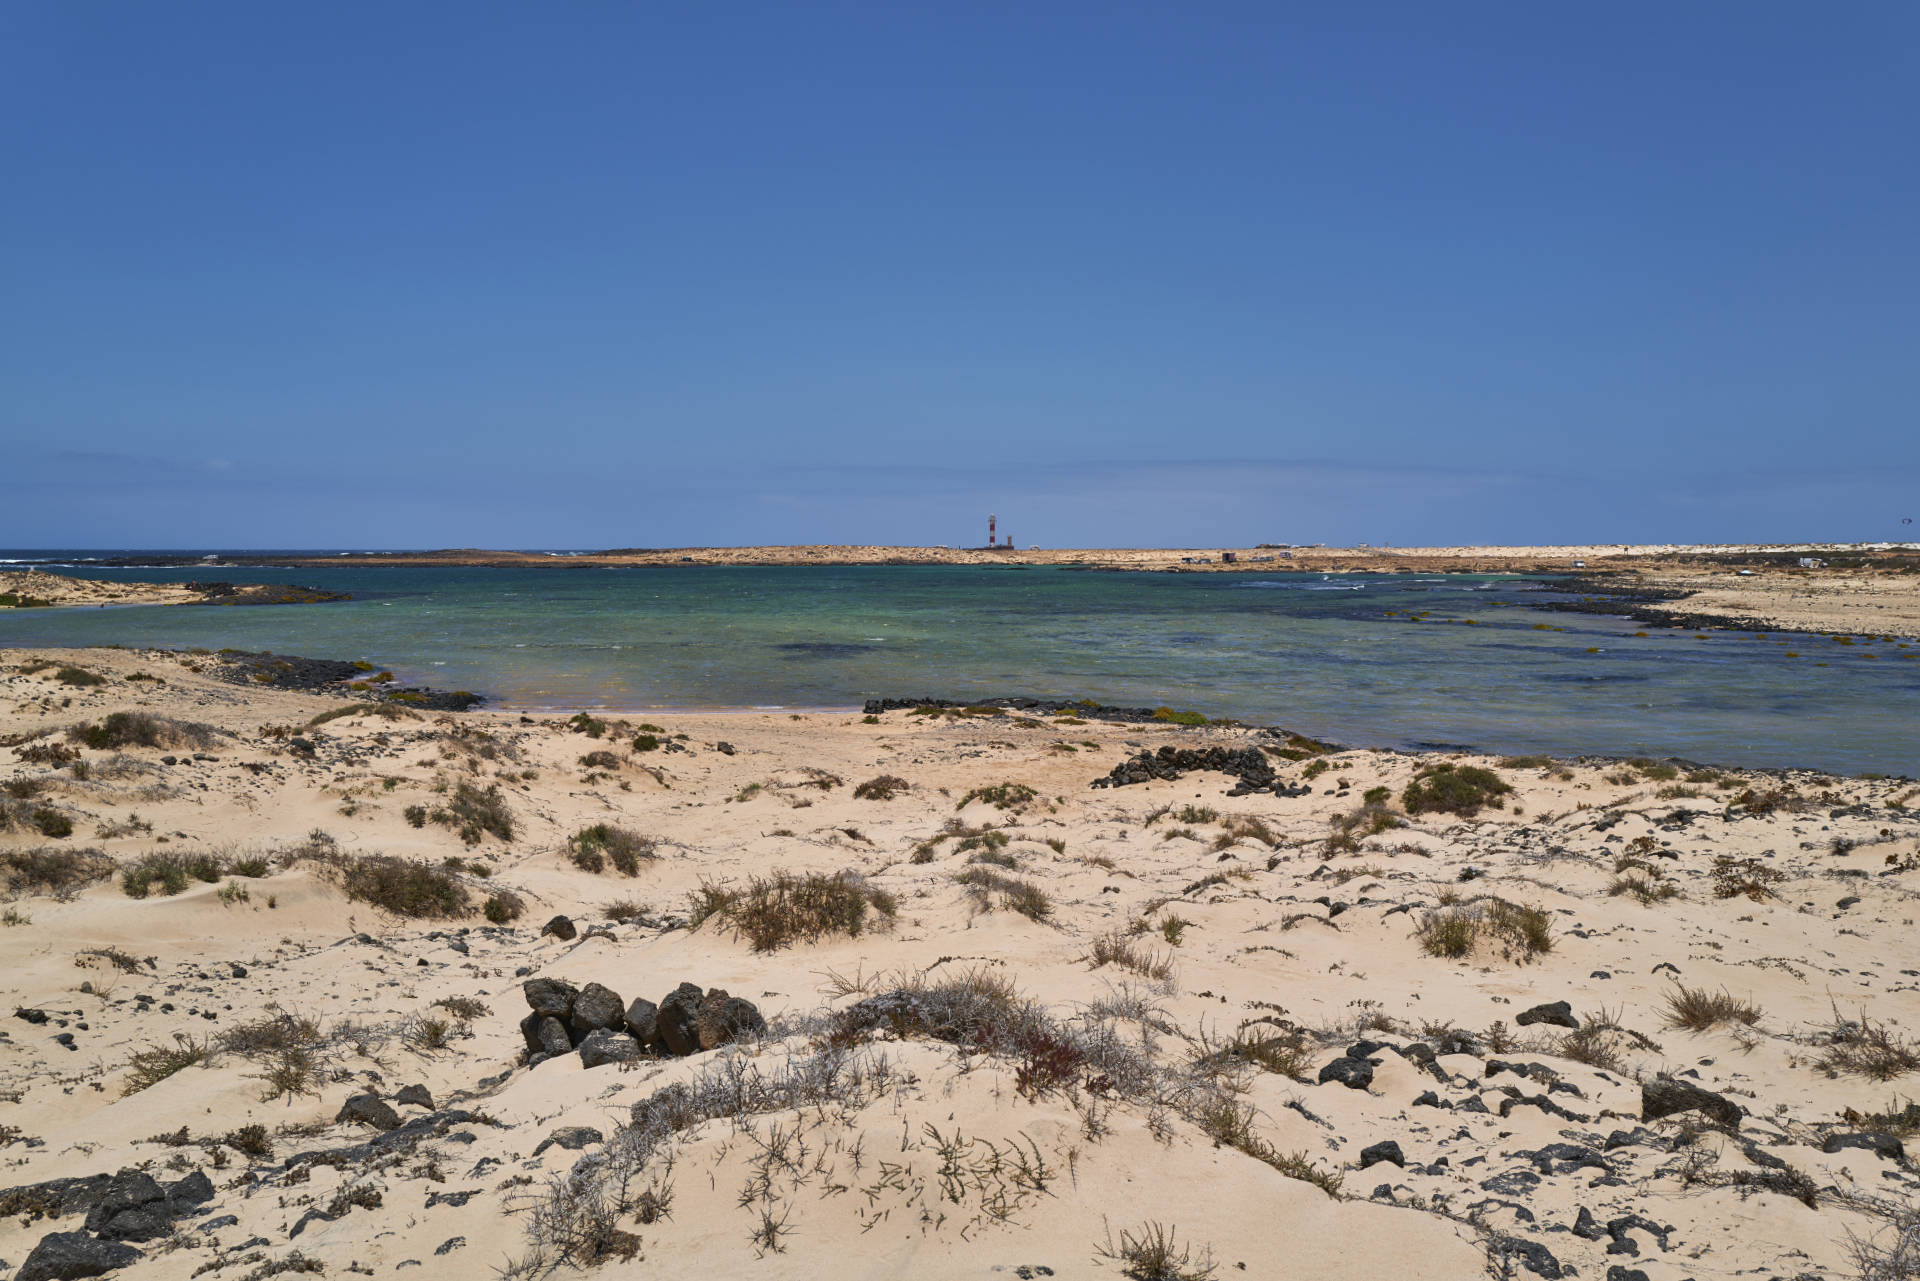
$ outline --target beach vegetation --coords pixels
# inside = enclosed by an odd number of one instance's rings
[[[1366,838],[1404,826],[1406,820],[1386,807],[1382,800],[1372,799],[1369,792],[1369,798],[1359,807],[1347,813],[1331,816],[1329,820],[1330,831],[1322,850],[1322,857],[1328,858],[1345,853],[1357,853]]]
[[[660,749],[662,744],[661,737],[651,733],[642,733],[636,735],[631,741],[631,749],[635,752],[652,752]]]
[[[71,819],[58,810],[48,806],[39,806],[32,809],[28,816],[29,824],[43,836],[55,839],[61,839],[71,836],[74,829]]]
[[[130,898],[143,899],[156,892],[164,896],[172,896],[183,892],[195,881],[210,884],[218,884],[222,872],[220,861],[213,855],[166,852],[153,852],[122,868],[120,874],[120,883],[123,893]]]
[[[955,809],[963,809],[976,800],[983,801],[1000,810],[1018,810],[1033,802],[1038,795],[1035,789],[1027,785],[1014,782],[1004,782],[999,784],[971,789],[960,801]]]
[[[1044,922],[1052,915],[1053,905],[1049,896],[1038,885],[987,867],[973,866],[957,874],[956,881],[967,888],[977,908],[983,912],[999,908],[1016,912],[1036,921]]]
[[[1883,1022],[1874,1022],[1863,1014],[1857,1019],[1844,1019],[1836,1013],[1833,1027],[1828,1034],[1825,1052],[1816,1065],[1831,1076],[1852,1075],[1885,1081],[1920,1069],[1920,1046]]]
[[[456,873],[444,866],[382,854],[344,855],[327,843],[310,842],[294,855],[317,863],[328,877],[340,885],[349,900],[367,903],[400,916],[412,918],[455,918],[468,914],[469,894]]]
[[[1703,1032],[1723,1023],[1736,1023],[1750,1027],[1758,1024],[1763,1016],[1762,1010],[1750,1001],[1734,997],[1724,988],[1717,992],[1702,988],[1691,988],[1677,985],[1666,993],[1666,1020],[1669,1026],[1696,1032]]]
[[[418,713],[402,705],[384,701],[347,703],[317,714],[306,723],[309,728],[316,728],[342,718],[352,716],[366,716],[387,720],[418,719]],[[357,683],[357,687],[365,683]]]
[[[1300,761],[1319,756],[1332,754],[1340,750],[1333,745],[1318,741],[1296,733],[1285,733],[1282,746],[1264,745],[1262,749],[1275,756],[1292,761]]]
[[[1608,886],[1607,893],[1613,897],[1630,896],[1645,906],[1680,897],[1680,890],[1671,882],[1659,877],[1658,873],[1650,870],[1646,873],[1633,872],[1616,877]]]
[[[47,895],[59,898],[71,898],[88,885],[112,877],[115,865],[113,858],[96,848],[66,848],[41,846],[0,850],[0,885],[9,898],[31,895]]]
[[[55,679],[60,683],[76,687],[93,687],[107,684],[106,678],[86,669],[75,666],[62,666],[55,672]]]
[[[597,739],[602,737],[608,732],[608,722],[581,711],[568,719],[567,724],[572,732],[585,734],[589,738]]]
[[[463,780],[457,784],[453,794],[444,805],[431,811],[427,817],[438,824],[454,828],[467,845],[479,844],[486,835],[492,835],[505,842],[512,842],[515,830],[514,818],[497,784],[492,784],[483,789]]]
[[[212,746],[219,731],[209,725],[138,712],[113,712],[97,723],[77,725],[68,731],[69,740],[97,750],[132,747],[204,749]]]
[[[1152,716],[1156,722],[1185,726],[1203,726],[1209,724],[1209,718],[1199,712],[1188,710],[1177,710],[1168,706],[1161,706],[1153,709]]]
[[[520,896],[512,891],[501,888],[490,894],[483,906],[482,912],[485,919],[493,924],[500,925],[508,924],[520,917],[524,910],[524,903]]]
[[[37,608],[50,607],[52,602],[46,599],[19,593],[6,592],[0,594],[0,608]]]
[[[576,867],[597,874],[603,872],[609,863],[619,872],[630,877],[637,875],[642,861],[658,859],[657,843],[651,838],[611,824],[599,823],[580,829],[568,839],[569,856]]]
[[[873,885],[857,872],[844,870],[833,874],[780,872],[771,877],[755,878],[739,889],[704,882],[691,896],[689,926],[696,928],[715,918],[739,937],[745,937],[756,952],[771,952],[798,942],[813,942],[831,935],[860,936],[864,931],[889,928],[899,910],[894,895]]]
[[[1759,903],[1777,896],[1771,887],[1785,880],[1784,874],[1756,859],[1743,859],[1722,856],[1716,857],[1710,874],[1715,897],[1719,899],[1743,897]]]
[[[1471,817],[1484,807],[1500,808],[1498,798],[1512,792],[1512,786],[1490,770],[1475,766],[1458,766],[1451,762],[1443,762],[1421,769],[1403,791],[1400,799],[1407,814],[1447,813]]]
[[[177,1033],[172,1046],[155,1045],[132,1053],[127,1062],[128,1074],[122,1085],[122,1098],[149,1088],[189,1067],[208,1063],[213,1055],[213,1043]]]
[[[1487,949],[1496,951],[1505,959],[1524,962],[1551,951],[1554,944],[1550,918],[1544,910],[1518,904],[1489,894],[1427,911],[1417,931],[1424,952],[1445,959],[1461,959]]]
[[[1098,968],[1113,965],[1150,979],[1161,982],[1171,981],[1175,972],[1172,954],[1159,954],[1121,931],[1112,931],[1095,938],[1091,955],[1092,968]]]
[[[893,799],[897,795],[910,789],[911,785],[907,780],[890,774],[882,774],[857,785],[852,795],[858,799],[885,801]]]
[[[1137,1228],[1121,1230],[1116,1237],[1110,1227],[1095,1248],[1095,1256],[1120,1264],[1123,1275],[1135,1281],[1209,1281],[1217,1272],[1210,1247],[1202,1249],[1198,1258],[1194,1257],[1192,1246],[1179,1243],[1175,1228],[1150,1221]]]

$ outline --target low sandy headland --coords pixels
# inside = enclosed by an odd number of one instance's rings
[[[95,650],[0,652],[0,920],[0,1259],[34,1277],[76,1257],[155,1278],[597,1270],[606,1276],[1371,1278],[1856,1276],[1853,1241],[1887,1249],[1920,1212],[1904,1143],[1917,1129],[1920,792],[1911,782],[1587,760],[1483,759],[1335,750],[1275,732],[1022,713],[659,715],[642,722],[497,713],[433,714],[228,682],[190,654]],[[1178,776],[1094,789],[1115,767],[1164,748],[1202,753],[1134,772]]]
[[[997,549],[887,546],[788,546],[619,550],[565,555],[469,549],[424,552],[362,553],[305,559],[237,556],[213,565],[193,562],[210,573],[224,566],[307,568],[340,566],[661,569],[706,565],[1014,565],[1189,573],[1499,573],[1573,575],[1594,592],[1630,603],[1621,610],[1652,624],[1920,637],[1920,544],[1868,544],[1477,546],[1414,548]],[[38,574],[0,574],[0,590],[67,604],[281,603],[323,599],[325,594],[299,588],[252,588],[245,597],[215,596],[174,587],[97,582]]]

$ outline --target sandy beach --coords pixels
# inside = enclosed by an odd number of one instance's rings
[[[675,715],[627,721],[479,712],[439,715],[225,682],[203,655],[94,649],[0,653],[0,846],[9,894],[0,942],[1,1260],[112,1251],[140,1277],[264,1276],[275,1270],[537,1275],[589,1264],[605,1275],[1122,1277],[1164,1245],[1177,1274],[1349,1278],[1850,1276],[1852,1245],[1913,1223],[1912,1109],[1920,788],[1909,782],[1637,763],[1334,751],[1282,733],[1015,711]],[[1094,788],[1144,752],[1162,778]]]

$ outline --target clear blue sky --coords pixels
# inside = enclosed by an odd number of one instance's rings
[[[1024,545],[1879,538],[1913,536],[1920,513],[1920,5],[1886,4],[1206,4],[209,4],[19,3],[0,16],[0,546],[613,546],[712,543],[977,541],[989,510]]]

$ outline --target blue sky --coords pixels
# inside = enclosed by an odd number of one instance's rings
[[[1920,513],[1920,179],[1910,131],[1920,115],[1920,8],[1907,4],[1482,5],[704,5],[11,5],[0,15],[0,475],[0,546],[656,546],[720,542],[974,542],[989,510],[1021,544],[1898,539]]]

